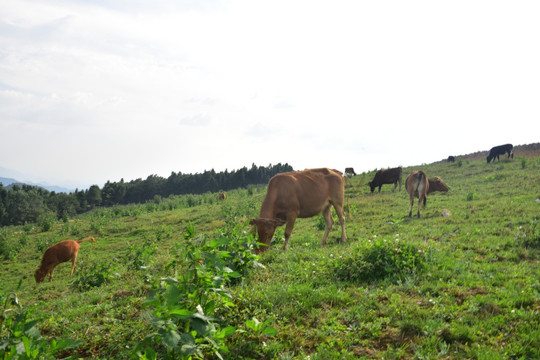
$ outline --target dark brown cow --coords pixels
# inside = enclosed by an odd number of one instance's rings
[[[284,250],[286,250],[296,219],[312,217],[322,212],[326,223],[326,229],[320,245],[325,244],[333,223],[331,207],[335,209],[341,224],[341,242],[346,242],[345,221],[343,208],[344,196],[344,179],[340,171],[324,168],[318,169],[307,169],[303,171],[291,172],[278,174],[271,178],[268,185],[267,193],[261,207],[259,218],[251,220],[249,224],[256,225],[259,237],[259,242],[264,244],[255,251],[259,253],[268,249],[277,226],[286,224]]]
[[[399,182],[399,191],[401,191],[402,179],[402,167],[393,168],[384,170],[379,170],[375,175],[372,181],[368,183],[371,189],[372,194],[375,188],[379,187],[378,193],[380,193],[383,184],[394,184],[393,192],[395,192],[396,188]]]
[[[352,176],[357,175],[352,167],[347,167],[345,170],[345,175],[350,176]]]
[[[440,177],[437,176],[428,180],[426,173],[420,170],[412,172],[407,178],[405,184],[406,189],[410,197],[410,206],[408,216],[411,217],[412,213],[412,209],[415,197],[419,198],[417,216],[420,217],[420,210],[421,204],[426,205],[427,195],[436,191],[447,192],[449,188]]]
[[[219,200],[225,200],[226,198],[226,194],[224,193],[219,193]]]

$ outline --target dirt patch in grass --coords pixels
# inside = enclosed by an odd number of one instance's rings
[[[462,291],[456,290],[452,292],[452,294],[455,298],[458,305],[462,305],[468,297],[472,296],[483,295],[487,295],[488,293],[489,292],[483,289],[475,288],[474,289],[470,289],[466,291]]]

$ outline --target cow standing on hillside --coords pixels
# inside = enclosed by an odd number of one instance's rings
[[[490,161],[495,159],[500,160],[499,157],[501,155],[505,155],[503,154],[508,153],[508,158],[512,157],[513,159],[513,145],[511,144],[506,144],[504,145],[496,146],[491,149],[487,157],[487,163],[490,163]]]
[[[368,183],[371,189],[372,194],[375,188],[379,187],[378,193],[380,193],[383,184],[394,184],[393,192],[395,192],[397,186],[399,181],[399,191],[401,191],[402,179],[402,167],[393,168],[384,170],[379,170],[375,175],[372,181]]]
[[[420,209],[422,202],[425,207],[427,200],[427,195],[436,191],[447,192],[449,188],[440,177],[437,176],[431,179],[428,178],[425,172],[420,170],[412,172],[406,179],[405,186],[410,198],[410,206],[408,216],[411,217],[415,197],[419,198],[418,205],[417,215],[420,219]]]
[[[349,176],[353,176],[357,175],[352,167],[347,167],[345,170],[345,175]]]
[[[286,250],[296,219],[312,217],[322,212],[326,223],[326,228],[320,245],[325,244],[333,223],[331,209],[333,205],[341,224],[341,242],[346,242],[345,221],[343,208],[344,196],[344,179],[340,171],[323,168],[319,169],[307,169],[303,171],[291,172],[278,174],[271,178],[268,184],[267,193],[261,207],[259,219],[251,219],[250,224],[256,225],[259,237],[258,242],[263,243],[255,252],[259,253],[265,251],[269,248],[276,227],[286,224],[285,233],[285,242],[282,250]]]

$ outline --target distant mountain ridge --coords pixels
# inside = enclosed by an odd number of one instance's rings
[[[36,183],[25,181],[21,181],[11,178],[0,177],[0,182],[4,188],[9,189],[16,185],[29,185],[43,188],[49,191],[53,191],[57,193],[70,193],[75,190],[57,186],[44,184],[42,183]]]

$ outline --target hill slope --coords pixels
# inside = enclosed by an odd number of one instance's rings
[[[459,163],[440,163],[404,169],[404,176],[421,167],[430,176],[441,176],[452,189],[448,194],[431,194],[420,219],[407,217],[408,197],[404,190],[392,194],[390,186],[383,186],[381,194],[370,194],[367,184],[374,172],[346,179],[347,244],[333,242],[339,235],[339,225],[332,230],[328,245],[320,247],[322,217],[297,220],[287,252],[280,251],[284,228],[277,230],[274,247],[257,261],[265,267],[257,266],[245,251],[236,251],[250,241],[248,219],[257,216],[265,191],[265,185],[229,192],[225,201],[219,201],[216,194],[181,196],[145,204],[102,209],[66,223],[31,225],[0,230],[1,281],[3,294],[14,292],[25,307],[34,307],[43,340],[75,338],[82,344],[55,354],[58,358],[73,354],[86,358],[136,358],[135,348],[146,338],[140,353],[152,347],[160,356],[181,358],[182,352],[199,351],[206,358],[216,357],[213,343],[227,347],[219,350],[224,358],[284,359],[429,358],[539,358],[540,341],[538,314],[540,307],[540,210],[540,158],[516,154],[516,159],[487,164],[484,159],[465,159]],[[97,237],[97,244],[83,243],[74,277],[69,277],[70,266],[64,263],[57,268],[53,282],[34,285],[33,273],[47,245],[68,238],[76,239],[91,235]],[[223,254],[214,250],[226,247],[247,264],[229,263],[241,277],[227,280],[228,272],[216,265]],[[213,284],[209,292],[198,290],[185,297],[179,289],[193,275]],[[209,342],[200,333],[211,334],[214,343]],[[451,216],[440,216],[445,208]]]

